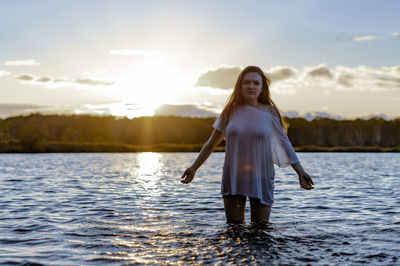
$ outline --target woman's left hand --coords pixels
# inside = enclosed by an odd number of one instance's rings
[[[301,188],[309,190],[314,188],[314,184],[312,178],[304,171],[302,171],[298,173],[299,182],[301,187]]]

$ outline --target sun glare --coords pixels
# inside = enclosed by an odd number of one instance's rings
[[[154,115],[155,111],[160,105],[169,103],[178,100],[182,92],[187,85],[187,80],[181,72],[175,67],[166,63],[161,59],[153,60],[148,61],[144,66],[125,71],[118,79],[118,87],[116,93],[120,94],[122,101],[134,103],[140,107],[140,111],[136,110],[142,115],[146,115],[150,116]]]
[[[139,153],[137,158],[139,166],[135,174],[138,181],[140,181],[143,185],[144,189],[150,193],[155,194],[159,192],[157,188],[157,184],[159,183],[159,179],[161,176],[161,170],[163,166],[162,162],[160,160],[162,155],[158,153],[148,152],[142,152],[144,153]]]

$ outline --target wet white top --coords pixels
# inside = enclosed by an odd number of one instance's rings
[[[265,205],[272,206],[274,199],[273,193],[274,189],[274,178],[275,176],[274,163],[281,167],[285,167],[295,163],[299,162],[295,152],[280,122],[279,116],[274,108],[268,105],[263,105],[256,108],[248,105],[241,105],[230,116],[226,129],[223,128],[221,114],[213,124],[214,128],[221,132],[226,140],[225,159],[222,178],[221,191],[223,195],[241,195],[258,198]]]

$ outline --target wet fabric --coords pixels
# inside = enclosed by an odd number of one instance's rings
[[[250,197],[259,198],[261,203],[265,205],[272,206],[274,199],[274,180],[275,176],[274,163],[280,167],[285,167],[295,163],[299,162],[295,152],[286,134],[275,109],[271,106],[265,105],[256,108],[248,105],[243,105],[236,108],[230,117],[226,128],[223,128],[221,113],[212,126],[217,130],[221,132],[226,140],[225,159],[223,169],[221,188],[222,195],[242,195]]]

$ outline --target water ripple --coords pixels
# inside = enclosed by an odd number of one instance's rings
[[[101,263],[137,264],[293,264],[298,265],[321,264],[398,264],[400,240],[400,202],[398,198],[400,191],[400,157],[395,153],[298,153],[303,165],[313,176],[317,188],[311,191],[300,190],[294,172],[288,168],[277,169],[275,200],[269,224],[250,224],[249,219],[249,209],[246,210],[246,223],[242,225],[226,225],[220,193],[220,180],[224,153],[214,153],[199,170],[193,183],[189,185],[180,185],[179,178],[184,170],[196,157],[197,153],[139,153],[129,154],[0,154],[0,188],[4,195],[0,200],[0,263],[29,265],[52,264],[73,265],[77,264],[94,265]]]

